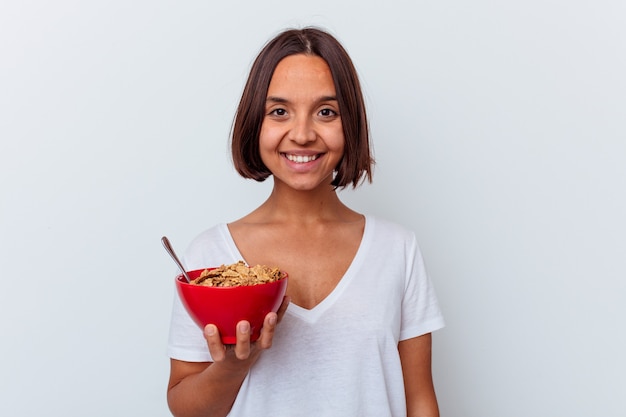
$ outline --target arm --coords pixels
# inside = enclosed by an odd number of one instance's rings
[[[204,416],[226,416],[231,408],[243,380],[247,372],[244,368],[230,372],[227,367],[209,363],[197,363],[185,362],[172,359],[170,378],[167,397],[170,410],[174,416],[181,417]]]
[[[408,417],[439,417],[439,411],[432,378],[431,367],[431,350],[432,338],[430,333],[424,335],[402,341],[398,345],[403,373]]]
[[[204,334],[210,352],[214,362],[202,362],[196,363],[171,359],[171,366],[167,397],[169,408],[175,417],[226,416],[229,412],[238,394],[240,387],[249,371],[263,350],[271,347],[274,333],[277,323],[286,310],[289,301],[286,297],[277,313],[270,313],[266,316],[260,337],[255,343],[250,343],[249,323],[245,320],[237,324],[237,343],[232,347],[227,347],[222,344],[219,334],[215,326],[210,324],[205,327]]]

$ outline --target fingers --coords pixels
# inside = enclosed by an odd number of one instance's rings
[[[288,296],[284,296],[281,305],[276,313],[271,312],[266,315],[259,339],[257,340],[256,345],[261,349],[268,349],[272,346],[274,334],[278,323],[280,322],[286,311],[290,302],[290,298]]]
[[[250,339],[251,331],[249,322],[245,321],[242,321],[237,324],[236,335],[236,344],[227,346],[223,344],[218,330],[216,326],[212,324],[208,324],[204,330],[204,335],[212,358],[214,362],[219,362],[225,360],[227,356],[234,351],[236,358],[240,360],[245,360],[250,357],[252,345]]]
[[[278,317],[277,313],[270,312],[266,315],[262,329],[259,338],[256,343],[260,349],[268,349],[272,346],[273,338],[277,322],[278,322]]]
[[[226,349],[221,340],[218,330],[216,326],[212,324],[208,324],[204,329],[204,335],[208,345],[209,351],[214,362],[218,362],[224,360],[226,355]]]
[[[256,342],[252,343],[250,339],[251,335],[251,327],[248,321],[241,321],[237,324],[236,333],[236,344],[227,346],[222,343],[217,327],[211,323],[204,327],[204,335],[208,345],[209,351],[214,362],[222,361],[234,352],[236,358],[240,360],[245,360],[251,357],[253,351],[267,349],[271,347],[276,327],[284,315],[290,302],[290,298],[286,295],[276,313],[270,312],[265,317],[260,336]]]
[[[250,335],[250,323],[247,321],[241,321],[237,324],[236,335],[237,341],[234,349],[236,357],[241,360],[247,359],[250,355],[251,348]]]

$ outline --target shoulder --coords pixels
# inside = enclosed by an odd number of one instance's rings
[[[227,226],[224,224],[217,224],[210,228],[203,231],[194,237],[191,241],[187,249],[187,252],[200,249],[208,245],[216,244],[214,243],[218,242],[223,241],[224,237],[224,230]]]
[[[368,227],[372,230],[377,239],[391,239],[397,241],[415,241],[416,237],[415,232],[405,226],[393,221],[371,215],[366,215]]]
[[[188,269],[203,268],[210,266],[217,262],[219,264],[226,262],[225,257],[225,253],[229,253],[231,245],[229,240],[228,229],[225,224],[218,224],[205,230],[192,239],[184,254],[183,262]]]

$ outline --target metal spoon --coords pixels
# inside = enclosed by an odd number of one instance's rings
[[[180,261],[172,247],[167,237],[163,236],[161,240],[166,250],[178,266],[179,268],[182,272],[187,282],[190,284],[191,280]]]

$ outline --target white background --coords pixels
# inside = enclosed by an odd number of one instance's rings
[[[259,184],[238,178],[230,163],[227,141],[234,111],[251,61],[265,41],[284,28],[311,24],[325,26],[343,42],[356,63],[366,93],[377,160],[374,184],[340,194],[354,209],[396,220],[417,232],[447,320],[447,327],[434,335],[434,375],[443,417],[625,416],[626,220],[626,3],[620,0],[445,1],[321,1],[305,3],[278,1],[25,1],[0,3],[0,273],[0,416],[168,416],[165,395],[169,366],[165,351],[175,268],[158,241],[166,234],[181,253],[196,234],[215,223],[233,220],[255,208],[267,195],[271,182]]]

